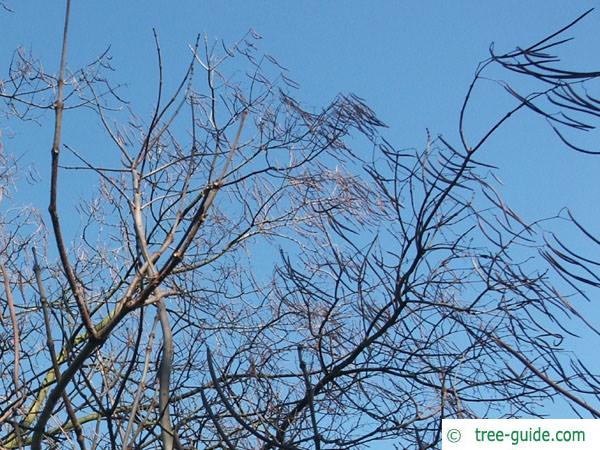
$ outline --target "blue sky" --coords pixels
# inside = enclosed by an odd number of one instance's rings
[[[457,112],[477,63],[488,55],[488,46],[493,41],[498,49],[511,49],[531,42],[558,28],[590,7],[596,2],[520,1],[494,2],[464,1],[401,2],[397,1],[367,2],[352,1],[338,2],[255,2],[179,1],[175,4],[149,0],[115,1],[74,2],[69,56],[70,66],[75,67],[90,61],[110,45],[115,69],[112,80],[129,84],[123,92],[140,114],[150,111],[156,79],[152,27],[158,30],[167,66],[167,78],[181,73],[189,55],[188,46],[198,33],[206,33],[210,39],[234,42],[252,28],[262,35],[260,50],[275,56],[300,85],[298,97],[306,103],[319,107],[339,92],[353,92],[364,98],[389,126],[387,137],[399,147],[418,147],[424,143],[426,127],[451,139],[456,138]],[[583,221],[597,219],[591,206],[600,193],[600,187],[593,179],[600,165],[600,158],[585,157],[564,151],[545,123],[525,113],[511,122],[487,147],[484,158],[501,167],[500,177],[506,182],[505,196],[529,219],[550,215],[568,203]],[[0,28],[3,32],[0,53],[4,62],[17,45],[30,50],[51,70],[57,66],[63,10],[56,2],[23,1],[9,3],[15,10],[15,14],[0,14]],[[563,51],[566,60],[587,68],[600,66],[600,56],[596,50],[600,42],[600,12],[595,12],[570,33],[578,39]],[[509,98],[491,83],[489,92],[481,92],[471,122],[474,130],[483,124],[479,120],[495,118]],[[33,161],[48,157],[37,146],[47,134],[40,126],[39,134],[18,145]],[[67,133],[77,129],[66,124]]]
[[[511,50],[517,45],[527,45],[556,30],[598,2],[520,1],[486,2],[476,1],[382,2],[259,1],[203,1],[109,0],[92,2],[74,1],[68,65],[75,68],[92,60],[110,45],[114,68],[113,81],[129,84],[123,91],[137,113],[149,114],[155,96],[156,68],[152,28],[158,31],[167,68],[167,82],[172,84],[183,71],[190,54],[188,46],[199,32],[211,38],[234,42],[251,28],[263,36],[259,49],[276,57],[300,85],[297,97],[309,105],[321,106],[339,92],[359,94],[390,127],[385,136],[398,147],[418,147],[424,145],[427,127],[434,134],[443,133],[451,142],[457,139],[458,110],[478,62],[488,57],[488,45],[494,40],[498,49]],[[565,149],[544,122],[526,112],[514,119],[490,143],[478,159],[498,165],[500,178],[505,182],[503,195],[527,221],[551,215],[567,204],[584,223],[592,226],[598,223],[600,157],[587,157]],[[7,61],[13,49],[20,46],[40,58],[48,71],[57,68],[63,15],[62,2],[20,0],[9,2],[15,13],[0,13],[0,61]],[[42,177],[38,185],[20,193],[42,209],[46,209],[48,180],[43,170],[49,159],[49,128],[44,126],[28,128],[28,133],[9,140],[10,130],[4,130],[5,146],[37,165]],[[587,69],[600,67],[600,11],[596,11],[568,34],[578,39],[562,51],[566,61]],[[490,82],[489,89],[479,91],[469,123],[474,134],[510,104],[508,96]],[[71,122],[66,114],[66,138],[88,132],[83,123]]]

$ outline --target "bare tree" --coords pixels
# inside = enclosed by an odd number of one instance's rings
[[[575,22],[532,46],[501,55],[494,52],[477,69],[460,112],[460,143],[431,135],[421,151],[398,150],[382,136],[384,125],[359,97],[342,94],[321,110],[305,108],[290,95],[296,86],[277,62],[255,50],[253,31],[234,45],[219,47],[199,38],[190,48],[190,60],[178,85],[171,91],[166,87],[159,35],[154,33],[158,69],[155,107],[150,116],[136,115],[104,74],[112,70],[107,53],[77,71],[69,68],[67,57],[70,4],[67,0],[59,73],[49,75],[33,57],[17,51],[0,86],[0,97],[11,120],[39,119],[48,110],[54,111],[54,134],[50,149],[49,228],[35,209],[5,209],[0,218],[3,301],[1,320],[0,448],[98,448],[349,449],[387,438],[399,447],[435,448],[439,444],[442,417],[543,417],[543,403],[560,397],[580,416],[600,417],[600,380],[562,341],[583,325],[596,330],[578,314],[570,295],[586,295],[581,283],[599,287],[599,278],[589,268],[598,264],[564,248],[559,238],[546,243],[541,222],[525,223],[498,195],[493,169],[478,159],[489,138],[513,116],[528,109],[545,117],[565,144],[576,147],[560,128],[583,129],[593,126],[565,113],[548,112],[548,104],[596,118],[599,101],[575,90],[600,73],[558,70],[547,50],[564,42],[562,36]],[[520,94],[513,84],[501,83],[517,102],[480,136],[468,136],[464,130],[475,87],[495,67],[537,79],[543,88],[531,94]],[[63,128],[88,118],[91,109],[105,140],[73,142],[63,138]],[[3,155],[0,176],[7,187],[22,170]],[[66,181],[82,188],[82,200],[74,204],[62,200]],[[553,280],[552,267],[569,282],[564,293]],[[228,64],[245,64],[243,75],[227,76]],[[78,231],[72,223],[77,214],[82,224]],[[587,273],[578,276],[569,265]]]

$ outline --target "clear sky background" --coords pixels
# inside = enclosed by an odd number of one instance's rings
[[[276,57],[300,85],[297,97],[308,104],[320,107],[339,92],[354,92],[363,98],[389,126],[387,137],[398,147],[417,147],[424,144],[427,128],[452,140],[457,138],[458,110],[477,63],[487,57],[489,44],[494,41],[497,49],[510,50],[517,45],[526,45],[557,29],[598,2],[533,1],[529,2],[432,1],[330,2],[308,1],[233,1],[229,2],[180,0],[173,2],[131,0],[123,1],[106,0],[101,2],[74,1],[68,64],[73,68],[90,62],[110,45],[114,68],[113,81],[129,84],[122,92],[139,114],[149,113],[155,96],[156,68],[152,28],[158,30],[167,67],[166,80],[181,74],[189,57],[189,47],[197,33],[206,33],[210,39],[233,43],[252,28],[262,35],[259,49]],[[480,157],[498,165],[506,188],[504,193],[516,209],[531,219],[555,213],[561,206],[568,205],[587,223],[596,219],[594,208],[600,193],[600,183],[595,182],[600,160],[565,151],[544,122],[526,113],[519,116],[500,132]],[[58,64],[64,2],[19,0],[7,3],[15,9],[15,14],[0,13],[0,61],[7,61],[15,47],[21,46],[41,59],[47,70],[54,70]],[[600,14],[598,10],[568,34],[577,38],[561,52],[565,60],[584,68],[600,67]],[[471,115],[472,130],[481,129],[483,119],[497,117],[509,100],[506,94],[490,83],[488,92],[480,92]],[[41,168],[48,157],[48,130],[40,126],[39,135],[32,135],[30,128],[26,140],[16,141],[13,150],[39,161]],[[66,133],[82,132],[86,129],[66,118]]]
[[[68,65],[74,68],[91,61],[110,45],[114,69],[113,81],[129,84],[122,92],[139,114],[149,114],[155,97],[156,65],[152,28],[158,29],[165,61],[167,81],[172,83],[183,71],[190,54],[189,47],[197,33],[207,34],[210,39],[233,43],[251,28],[263,36],[259,49],[276,57],[300,86],[296,97],[308,105],[321,106],[340,92],[360,95],[390,127],[384,135],[398,147],[421,147],[426,141],[426,128],[457,143],[458,110],[478,62],[486,58],[492,40],[498,49],[509,51],[518,45],[526,46],[561,27],[591,7],[600,6],[599,1],[426,1],[240,1],[74,0]],[[565,149],[545,122],[526,112],[510,122],[479,155],[479,159],[499,166],[505,198],[527,221],[552,215],[567,204],[578,218],[593,229],[599,222],[600,158],[581,155]],[[63,18],[63,1],[15,0],[8,3],[16,12],[0,14],[0,70],[4,71],[13,49],[20,46],[41,59],[49,72],[57,69]],[[5,148],[36,164],[42,180],[35,186],[21,187],[19,192],[44,211],[47,205],[47,188],[49,181],[45,172],[50,156],[50,127],[34,126],[10,139],[11,126],[1,117]],[[577,38],[562,51],[565,61],[584,69],[600,69],[600,10],[594,12],[567,35]],[[508,95],[490,82],[489,89],[479,91],[468,121],[474,134],[511,103]],[[87,133],[86,125],[66,114],[66,139]],[[581,340],[581,352],[593,358],[591,340]],[[597,304],[586,309],[600,323]],[[578,238],[568,235],[565,240]]]

